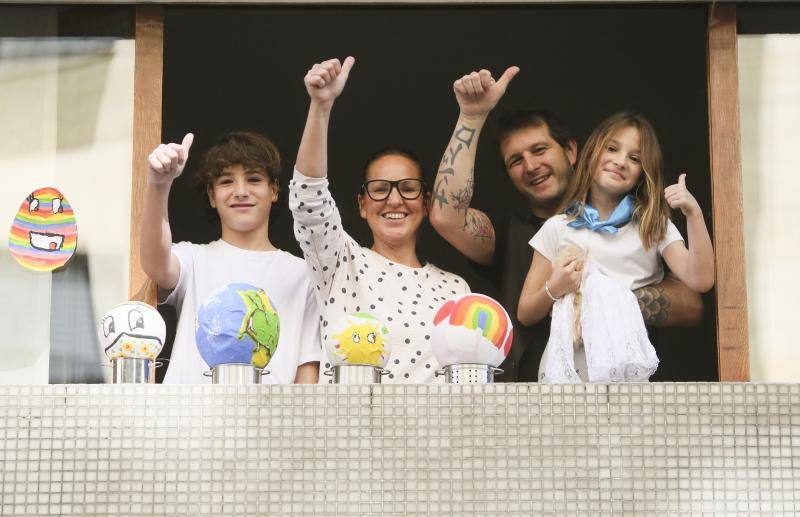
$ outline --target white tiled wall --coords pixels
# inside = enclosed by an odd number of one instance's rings
[[[502,384],[486,386],[176,386],[90,385],[0,386],[0,515],[162,515],[167,516],[346,515],[700,515],[790,515],[800,511],[800,385],[776,384],[649,384],[566,386]]]

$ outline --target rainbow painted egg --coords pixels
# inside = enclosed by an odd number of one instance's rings
[[[499,366],[509,353],[513,337],[513,326],[505,309],[495,300],[485,295],[474,293],[469,293],[451,298],[442,305],[434,317],[434,328],[432,334],[432,352],[441,366],[470,363]]]
[[[273,304],[263,289],[244,283],[231,283],[211,293],[200,307],[197,314],[195,338],[198,349],[205,362],[212,368],[220,364],[251,364],[255,367],[263,369],[273,357],[278,345],[280,329],[278,314]]]
[[[325,344],[326,350],[331,366],[348,365],[369,365],[382,368],[387,364],[391,350],[391,345],[388,339],[388,330],[380,320],[369,314],[363,313],[353,313],[340,318],[331,328],[329,336]]]
[[[67,200],[57,189],[48,187],[35,190],[23,202],[13,221],[9,236],[9,249],[12,255],[22,266],[35,271],[51,271],[63,266],[74,254],[77,242],[77,226],[73,209]]]

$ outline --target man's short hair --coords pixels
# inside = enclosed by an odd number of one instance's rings
[[[495,124],[495,136],[498,146],[498,151],[506,139],[514,132],[531,127],[540,127],[545,126],[548,130],[550,137],[559,144],[562,148],[567,149],[570,143],[574,139],[569,129],[553,114],[545,110],[538,110],[526,108],[503,113],[497,120]]]
[[[240,165],[247,170],[262,171],[278,193],[280,188],[281,164],[280,154],[276,146],[265,136],[255,132],[237,131],[228,133],[218,138],[205,153],[194,177],[195,183],[202,196],[206,199],[208,190],[227,167]]]

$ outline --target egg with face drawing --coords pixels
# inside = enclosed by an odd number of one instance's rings
[[[132,301],[117,305],[111,309],[103,316],[98,329],[98,336],[106,354],[109,359],[126,358],[155,359],[162,349],[166,336],[165,322],[157,310],[146,303]]]
[[[34,191],[24,200],[12,224],[9,236],[9,250],[18,263],[29,269],[37,271],[51,271],[65,265],[75,252],[77,240],[77,226],[73,209],[65,197],[56,188],[42,188]]]

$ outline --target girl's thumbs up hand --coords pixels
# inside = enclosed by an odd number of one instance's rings
[[[666,187],[664,192],[665,198],[671,209],[679,209],[686,218],[701,212],[700,206],[693,195],[689,191],[686,186],[685,181],[686,173],[681,173],[678,179],[678,183]]]

